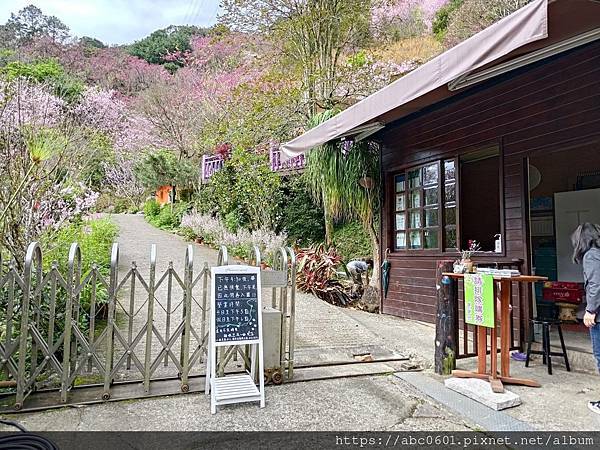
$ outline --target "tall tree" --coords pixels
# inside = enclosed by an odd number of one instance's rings
[[[222,5],[224,13],[219,19],[226,25],[235,30],[246,31],[259,31],[265,33],[281,46],[281,50],[289,57],[289,61],[296,64],[302,75],[303,89],[307,112],[312,115],[322,109],[330,109],[338,103],[336,92],[340,79],[338,74],[339,62],[345,51],[354,48],[368,36],[369,22],[370,0],[223,0]]]
[[[183,65],[182,57],[191,50],[190,39],[194,36],[206,36],[207,30],[194,26],[172,26],[155,31],[148,36],[136,42],[129,47],[129,53],[142,59],[152,64],[159,64],[163,65],[171,72],[173,72]]]
[[[9,39],[8,45],[22,45],[31,42],[34,38],[47,37],[56,42],[62,42],[66,40],[69,35],[69,28],[61,21],[57,17],[44,15],[40,9],[33,5],[28,5],[17,13],[12,13],[5,25],[3,25],[2,35],[6,35]]]

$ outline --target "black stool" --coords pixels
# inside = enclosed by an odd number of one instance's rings
[[[552,375],[552,366],[551,357],[554,356],[564,357],[565,365],[567,371],[570,371],[570,367],[566,349],[561,328],[561,321],[554,319],[532,319],[530,322],[530,335],[527,345],[527,349],[525,367],[529,367],[530,354],[536,354],[543,355],[543,363],[548,365],[548,374]],[[556,352],[551,352],[550,341],[550,326],[556,326],[559,336],[562,349],[562,353]],[[534,325],[541,324],[542,326],[542,350],[531,350],[531,345],[534,340]]]

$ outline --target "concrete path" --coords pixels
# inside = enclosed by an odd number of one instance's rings
[[[275,431],[300,430],[304,431],[349,430],[355,431],[366,430],[444,430],[467,431],[471,428],[465,421],[445,408],[413,392],[394,376],[381,376],[326,380],[266,387],[266,408],[260,409],[255,403],[223,406],[215,416],[210,414],[209,398],[202,394],[192,394],[133,401],[125,401],[73,408],[66,408],[37,413],[26,413],[12,416],[11,420],[17,420],[31,430],[40,431],[169,431]]]
[[[310,295],[299,294],[297,301],[296,343],[298,364],[309,364],[343,356],[351,358],[353,353],[383,350],[409,356],[413,362],[426,369],[421,375],[402,379],[389,375],[332,379],[268,386],[266,390],[267,408],[261,409],[251,404],[223,407],[216,416],[210,415],[209,398],[200,393],[130,401],[125,401],[15,415],[11,416],[32,430],[146,430],[150,431],[205,430],[449,430],[480,430],[482,425],[444,406],[429,396],[423,386],[442,392],[444,378],[434,375],[430,369],[433,359],[435,329],[433,325],[393,317],[334,307]],[[600,398],[597,376],[565,371],[557,367],[553,376],[547,375],[544,367],[536,360],[531,369],[524,368],[522,363],[512,363],[513,375],[538,379],[544,387],[539,389],[510,386],[510,390],[522,396],[523,405],[503,412],[540,430],[596,430],[600,424],[586,409],[586,401]],[[188,244],[175,235],[158,230],[147,224],[141,216],[118,215],[113,218],[120,225],[121,270],[126,271],[134,259],[142,273],[147,274],[150,245],[156,242],[158,250],[158,273],[166,269],[170,259],[177,271],[181,271]],[[216,263],[217,252],[194,243],[195,265],[199,270],[205,262]],[[135,298],[135,305],[142,313],[134,318],[134,329],[143,326],[144,295]],[[459,368],[473,369],[475,360],[459,360]],[[163,327],[166,314],[156,312],[155,321],[158,327]],[[122,370],[122,377],[135,378],[136,371]],[[171,364],[164,371],[172,376],[175,367]],[[122,321],[119,328],[127,331],[127,322]]]
[[[360,311],[352,311],[330,305],[311,295],[298,292],[296,297],[295,360],[297,365],[309,365],[316,363],[353,360],[354,354],[382,353],[388,344],[383,336],[375,332],[377,325],[366,326],[354,317],[371,315]],[[174,234],[160,230],[147,223],[142,215],[112,215],[113,220],[119,225],[120,262],[119,267],[121,280],[134,261],[143,279],[148,279],[150,251],[152,243],[157,245],[157,281],[172,260],[174,269],[182,279],[187,248],[190,244]],[[171,333],[181,319],[181,307],[182,293],[180,288],[174,288],[171,309],[166,303],[167,291],[166,282],[157,290],[154,311],[154,325],[166,335],[167,310],[171,311]],[[136,335],[143,327],[147,319],[147,293],[137,282],[133,311],[132,336]],[[194,255],[194,271],[199,274],[205,263],[216,265],[218,252],[203,245],[192,244]],[[120,291],[119,328],[124,336],[128,334],[130,292],[128,283]],[[193,316],[192,325],[200,336],[202,328],[200,304],[202,295],[199,286],[194,292]],[[119,379],[136,379],[142,376],[132,363],[131,370],[120,370]],[[163,376],[176,375],[175,367],[169,360],[169,367],[161,366],[155,374]],[[145,341],[144,336],[136,347],[136,355],[143,361]],[[162,348],[157,338],[152,341],[152,359],[156,357]],[[192,373],[203,373],[203,365],[197,365]],[[178,342],[173,348],[174,354],[179,355]],[[123,354],[124,349],[119,345],[117,357]],[[191,346],[198,342],[193,336]],[[270,303],[270,298],[262,300]]]
[[[420,395],[400,379],[387,375],[304,382],[266,387],[267,407],[262,410],[250,404],[225,407],[215,416],[211,416],[208,398],[200,393],[133,401],[126,401],[22,414],[12,417],[33,430],[331,430],[469,430],[469,425],[449,411]],[[411,347],[408,343],[419,334],[393,325],[397,319],[334,307],[310,295],[299,293],[297,297],[296,332],[296,361],[299,366],[340,358],[351,358],[354,353],[377,352],[388,348],[402,352]],[[120,226],[120,269],[122,278],[134,260],[143,277],[148,278],[150,245],[157,244],[157,277],[166,269],[171,260],[177,273],[182,273],[187,243],[177,236],[157,229],[146,223],[141,215],[114,215],[113,220]],[[133,336],[142,328],[146,320],[147,296],[137,285],[134,301]],[[196,272],[206,263],[216,264],[217,251],[193,243]],[[128,286],[124,286],[121,296],[123,309],[120,313],[119,328],[126,336],[129,324],[127,315],[129,296]],[[158,329],[165,330],[165,304],[155,307],[154,323]],[[141,377],[133,364],[132,370],[120,369],[120,379],[134,379]],[[159,369],[159,375],[173,375],[176,370],[173,364]],[[143,362],[144,338],[135,349],[138,356]],[[157,301],[164,303],[165,290],[157,291]],[[172,309],[181,300],[181,293],[174,294]],[[155,356],[160,348],[153,343],[152,352]],[[195,317],[193,325],[199,329],[200,324]]]
[[[158,282],[171,263],[178,276],[183,279],[187,247],[191,245],[175,234],[160,230],[147,223],[142,215],[128,215],[120,214],[111,216],[113,221],[119,226],[119,273],[122,280],[134,261],[143,279],[149,280],[151,246],[155,243],[157,251],[156,280]],[[165,280],[156,291],[153,318],[154,325],[165,339],[174,331],[182,320],[183,291],[174,279],[170,305],[167,298],[168,284]],[[133,311],[131,327],[134,338],[143,328],[147,320],[148,306],[148,295],[138,279],[136,283],[133,309],[130,309],[130,282],[126,283],[120,292],[120,303],[117,307],[117,321],[119,330],[126,339],[129,335],[130,312]],[[194,259],[194,273],[199,274],[206,263],[216,265],[218,252],[204,246],[192,244]],[[201,286],[194,291],[194,302],[192,306],[192,326],[201,340],[203,333],[201,303],[202,299]],[[128,371],[126,363],[117,374],[119,379],[137,379],[143,376],[132,362]],[[168,360],[168,365],[161,364],[153,376],[177,376],[177,370],[172,361]],[[144,335],[135,348],[135,353],[143,365],[146,339]],[[158,338],[154,337],[151,345],[152,361],[161,353],[162,346]],[[123,354],[124,348],[116,343],[116,352],[115,363]],[[180,351],[180,338],[171,349],[177,357]],[[191,373],[203,373],[203,365],[198,365]],[[192,335],[191,349],[198,344],[198,339]],[[167,310],[171,313],[168,321]]]

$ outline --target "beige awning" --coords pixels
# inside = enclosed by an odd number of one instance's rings
[[[346,136],[367,135],[376,131],[391,122],[455,94],[453,83],[476,72],[544,47],[580,33],[600,27],[600,3],[590,0],[536,0],[435,58],[320,125],[310,130],[282,146],[282,159],[286,160],[332,140]]]

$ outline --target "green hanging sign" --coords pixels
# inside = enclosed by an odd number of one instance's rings
[[[469,324],[491,328],[495,327],[495,305],[494,284],[493,275],[485,274],[465,274],[464,282],[465,294],[465,303],[464,307],[465,315],[465,322]]]

